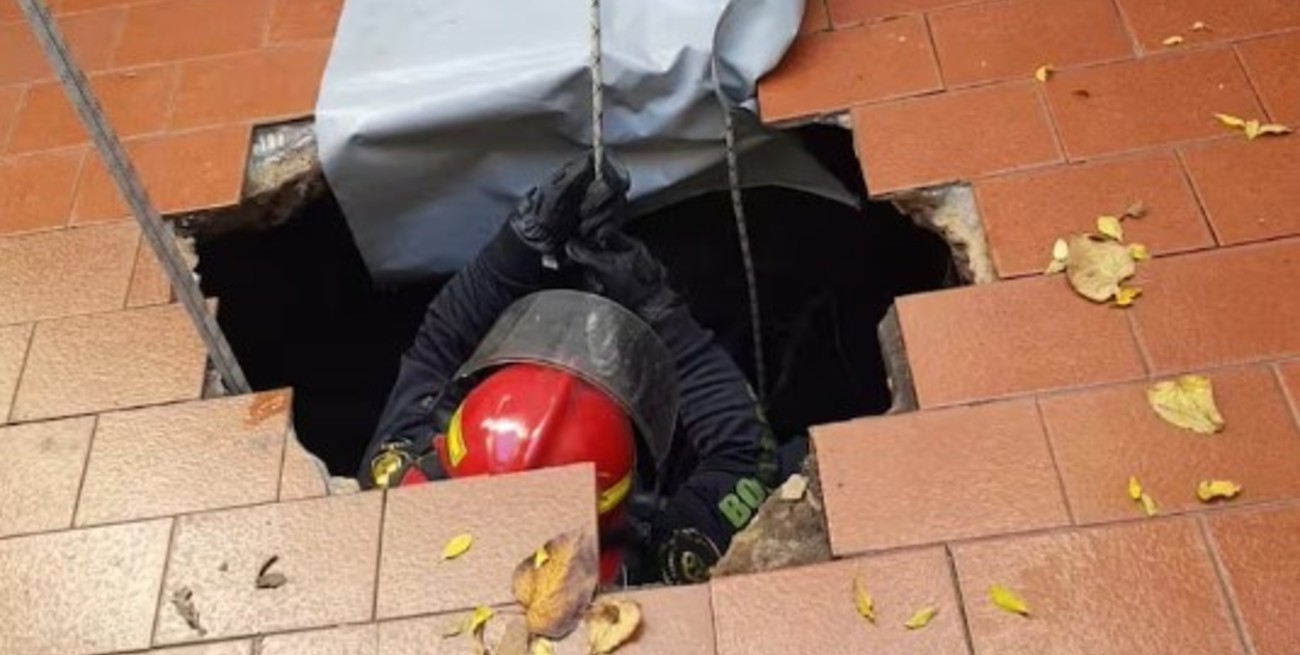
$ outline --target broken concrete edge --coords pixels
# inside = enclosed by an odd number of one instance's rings
[[[917,189],[888,195],[887,199],[901,212],[910,217],[916,225],[938,234],[950,246],[953,261],[964,283],[983,284],[995,282],[997,278],[984,228],[972,188],[968,184],[955,183],[934,187]]]
[[[887,379],[892,398],[891,405],[886,414],[896,414],[917,411],[919,405],[909,362],[898,316],[897,305],[893,304],[877,326],[878,340],[885,366]]]
[[[712,571],[714,577],[763,572],[830,561],[831,554],[824,509],[822,491],[815,453],[810,453],[801,466],[801,473],[808,481],[807,489],[802,498],[796,501],[783,500],[778,493],[772,494],[760,507],[756,516],[746,528],[734,537],[730,547]]]

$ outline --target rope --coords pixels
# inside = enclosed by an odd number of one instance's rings
[[[733,213],[735,219],[740,250],[745,271],[754,356],[757,391],[761,402],[767,402],[767,380],[757,279],[744,207],[736,141],[735,123],[729,107],[723,99],[722,105],[725,131],[724,138],[730,195]]]
[[[73,62],[64,40],[41,0],[18,0],[34,34],[55,71],[65,92],[91,136],[122,197],[126,200],[135,218],[168,277],[171,286],[198,332],[216,369],[228,391],[237,394],[248,393],[251,389],[243,372],[217,322],[207,310],[206,302],[173,237],[170,225],[164,222],[150,200],[135,170],[116,135],[105,118],[79,67]]]
[[[590,0],[590,12],[591,50],[590,61],[592,88],[592,114],[591,137],[596,179],[601,181],[604,156],[603,121],[604,109],[601,32],[601,23],[600,0]]]

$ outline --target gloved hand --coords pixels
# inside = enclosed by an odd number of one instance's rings
[[[544,183],[532,188],[507,219],[510,227],[523,243],[536,252],[546,255],[555,255],[563,252],[564,245],[576,231],[580,223],[599,223],[613,214],[621,215],[626,196],[627,180],[610,162],[602,168],[604,180],[597,182],[592,157],[587,156],[581,159],[571,161],[558,170]]]
[[[584,268],[588,287],[594,292],[605,296],[623,305],[652,324],[668,315],[679,303],[677,296],[668,286],[666,272],[661,263],[653,256],[642,242],[615,229],[607,229],[592,238],[571,240],[566,248],[570,259]]]

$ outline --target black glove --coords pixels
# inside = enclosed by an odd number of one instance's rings
[[[546,255],[559,255],[580,224],[590,224],[592,229],[621,217],[626,203],[627,177],[607,159],[602,169],[603,180],[597,181],[592,157],[587,157],[569,162],[554,173],[547,182],[531,189],[509,217],[508,224],[523,243],[536,252]]]
[[[677,296],[667,285],[666,272],[661,263],[653,256],[642,242],[616,230],[606,230],[597,238],[572,240],[567,247],[569,258],[584,268],[586,281],[590,290],[620,303],[652,324],[668,315],[679,303]]]

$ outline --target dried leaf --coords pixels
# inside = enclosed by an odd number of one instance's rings
[[[1043,83],[1047,82],[1050,77],[1055,71],[1054,66],[1050,65],[1044,65],[1037,68],[1034,73],[1034,77],[1038,82]]]
[[[853,581],[853,586],[854,604],[859,615],[871,622],[875,624],[875,612],[873,600],[865,588],[860,578],[855,577]]]
[[[1147,215],[1148,210],[1143,201],[1139,200],[1128,207],[1123,213],[1121,218],[1130,219],[1139,219],[1143,218]]]
[[[533,559],[533,565],[535,569],[542,567],[550,558],[550,556],[544,545],[535,551]]]
[[[1184,38],[1179,35],[1173,35],[1162,40],[1162,45],[1167,47],[1171,47],[1180,45],[1184,43]]]
[[[1148,249],[1144,244],[1129,244],[1129,254],[1132,259],[1139,262],[1148,260],[1151,257]]]
[[[1111,240],[1097,240],[1084,236],[1074,236],[1069,243],[1070,254],[1066,271],[1068,280],[1077,293],[1095,302],[1102,303],[1107,301],[1119,292],[1121,282],[1134,275],[1136,267],[1125,246]]]
[[[1134,501],[1139,501],[1143,493],[1143,489],[1139,481],[1135,475],[1129,478],[1127,489],[1129,497]]]
[[[1215,118],[1228,127],[1241,129],[1245,127],[1246,121],[1238,117],[1220,113],[1214,114]]]
[[[1116,241],[1123,241],[1123,229],[1118,218],[1111,216],[1100,216],[1097,220],[1097,231],[1101,234]]]
[[[593,655],[604,655],[612,652],[634,637],[641,624],[642,615],[640,605],[634,601],[616,599],[612,600],[600,599],[593,604],[586,616],[589,652]]]
[[[282,586],[287,583],[287,577],[281,573],[275,572],[271,572],[258,577],[255,586],[259,589],[274,589]]]
[[[1263,124],[1258,127],[1256,136],[1277,135],[1281,135],[1290,134],[1292,131],[1290,127],[1282,124]]]
[[[926,627],[938,613],[938,609],[933,606],[926,606],[918,610],[904,623],[904,627],[910,630],[918,630]]]
[[[1147,393],[1149,405],[1166,421],[1176,426],[1202,434],[1212,434],[1220,431],[1225,427],[1225,422],[1216,405],[1211,381],[1203,376],[1193,375],[1185,375],[1176,380],[1159,382],[1150,388]]]
[[[530,655],[554,655],[554,648],[552,643],[548,640],[544,638],[537,638],[533,641]]]
[[[442,555],[443,560],[447,560],[454,559],[462,555],[469,550],[473,542],[473,538],[471,534],[463,533],[452,538],[443,548]]]
[[[199,612],[193,601],[193,591],[187,587],[179,587],[173,593],[170,602],[185,622],[189,628],[195,631],[201,637],[206,635],[208,631],[201,625]]]
[[[493,655],[529,655],[529,636],[527,628],[522,618],[516,617],[509,622],[495,648],[491,651]]]
[[[1069,254],[1069,246],[1065,239],[1058,238],[1053,244],[1052,255],[1053,260],[1058,261],[1064,261],[1068,260]]]
[[[486,606],[477,606],[467,620],[464,629],[471,633],[476,633],[482,630],[485,625],[495,614],[494,610]]]
[[[1253,140],[1260,136],[1261,124],[1258,120],[1251,119],[1247,121],[1244,126],[1244,130],[1245,134],[1249,140]]]
[[[806,494],[808,486],[808,481],[805,476],[798,474],[792,474],[781,486],[778,493],[780,500],[790,502],[800,501]]]
[[[1197,497],[1203,502],[1207,503],[1217,499],[1230,499],[1235,497],[1241,492],[1242,486],[1234,482],[1226,480],[1212,480],[1208,481],[1203,481],[1198,485],[1197,492]]]
[[[1199,32],[1208,30],[1207,24],[1202,21],[1197,21],[1192,24],[1191,30]]]
[[[1060,273],[1066,270],[1068,262],[1059,260],[1054,260],[1043,270],[1043,275],[1052,275]]]
[[[992,585],[989,589],[989,595],[990,599],[995,606],[1008,612],[1018,614],[1022,616],[1029,616],[1030,611],[1025,601],[1018,596],[1015,592],[1001,585]]]
[[[514,596],[525,609],[526,624],[530,634],[561,640],[575,628],[581,617],[582,610],[591,602],[598,582],[597,548],[594,539],[588,534],[566,533],[547,542],[543,547],[549,556],[538,566],[536,552],[525,558],[515,567],[512,584]]]
[[[1123,287],[1123,285],[1115,295],[1115,305],[1118,307],[1130,307],[1136,299],[1141,296],[1143,291],[1140,287]]]
[[[1148,493],[1142,493],[1139,499],[1143,509],[1144,515],[1148,517],[1152,517],[1158,515],[1158,508],[1153,498]]]

